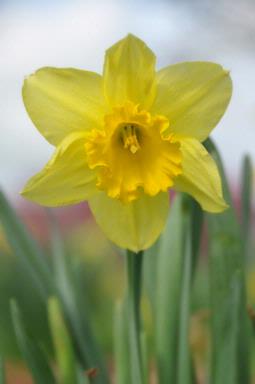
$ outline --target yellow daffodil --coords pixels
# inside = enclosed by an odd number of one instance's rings
[[[41,68],[24,81],[23,98],[27,111],[35,125],[44,137],[56,147],[55,153],[43,170],[29,180],[22,193],[27,199],[46,206],[56,206],[72,204],[87,200],[96,220],[110,239],[121,247],[136,251],[147,248],[156,240],[163,228],[168,214],[170,188],[188,193],[198,201],[204,210],[211,212],[222,212],[226,207],[222,194],[221,181],[216,165],[202,144],[223,115],[231,97],[232,87],[230,76],[220,65],[208,62],[185,62],[166,67],[155,72],[155,55],[141,40],[131,34],[106,51],[103,75],[77,69]]]

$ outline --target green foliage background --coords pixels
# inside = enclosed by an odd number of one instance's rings
[[[253,312],[254,296],[252,280],[254,264],[251,231],[252,168],[248,156],[243,160],[241,180],[241,216],[237,218],[219,154],[212,141],[208,140],[205,145],[217,162],[222,174],[225,197],[231,207],[222,214],[204,214],[196,203],[190,198],[180,194],[174,198],[166,229],[156,244],[137,258],[134,266],[130,257],[128,266],[129,279],[133,279],[135,289],[131,298],[126,290],[125,253],[109,245],[105,239],[84,237],[78,234],[72,241],[62,237],[52,212],[49,212],[50,243],[45,247],[39,245],[11,207],[3,193],[0,194],[0,217],[3,235],[0,257],[0,383],[6,383],[6,362],[23,360],[35,383],[50,384],[92,383],[143,384],[156,382],[157,376],[159,384],[188,384],[199,383],[222,384],[250,384],[254,375],[254,349],[253,344],[255,316]],[[139,335],[134,332],[130,341],[129,327],[133,320],[138,321],[140,326]],[[130,315],[130,306],[135,305],[137,313],[141,307],[141,318],[131,320]],[[93,245],[85,249],[80,245],[87,241]],[[141,339],[141,350],[137,350],[136,339]],[[97,252],[94,247],[98,241],[101,245]],[[246,286],[251,287],[247,297]]]

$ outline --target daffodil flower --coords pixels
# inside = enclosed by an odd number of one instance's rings
[[[198,201],[204,210],[211,212],[221,212],[227,207],[222,195],[221,179],[216,165],[202,144],[223,115],[231,97],[232,87],[230,76],[220,65],[208,62],[186,62],[168,66],[156,72],[154,54],[143,41],[129,34],[106,51],[103,74],[68,68],[63,69],[46,67],[39,70],[25,80],[23,90],[23,99],[28,113],[38,130],[56,149],[53,156],[43,169],[28,181],[22,193],[28,199],[46,206],[59,206],[78,203],[87,200],[97,222],[109,238],[118,245],[136,252],[150,246],[157,238],[163,229],[167,218],[169,206],[169,189],[188,193]]]

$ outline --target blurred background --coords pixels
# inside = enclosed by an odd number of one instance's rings
[[[11,200],[33,235],[47,251],[49,244],[49,217],[45,210],[22,199],[18,194],[25,181],[44,166],[53,149],[36,130],[26,113],[21,96],[23,78],[42,66],[72,67],[102,72],[104,50],[130,32],[140,37],[152,48],[158,59],[157,68],[181,61],[201,60],[217,62],[230,70],[234,86],[233,98],[224,117],[212,135],[221,152],[232,188],[238,202],[238,186],[242,156],[248,152],[255,161],[255,2],[251,0],[175,0],[128,0],[103,1],[31,0],[0,0],[0,185]],[[112,303],[122,292],[123,276],[119,271],[121,267],[118,252],[105,238],[92,219],[85,204],[80,206],[53,210],[65,239],[65,247],[81,267],[81,272],[86,278],[96,330],[106,352],[111,350],[111,331]],[[7,312],[9,297],[17,294],[23,301],[35,333],[48,334],[39,321],[40,311],[32,292],[10,251],[4,235],[0,232],[0,307],[0,349],[9,355],[11,361],[18,355]],[[205,289],[197,289],[195,305],[203,315],[206,304],[206,285],[201,273],[200,283]],[[204,348],[204,327],[194,333],[199,351]],[[251,278],[250,293],[255,300],[255,290]],[[103,330],[99,320],[102,315],[105,320]],[[14,377],[12,383],[21,383],[20,378]],[[15,371],[10,370],[10,375],[15,375]]]
[[[145,1],[121,0],[112,1],[66,0],[53,1],[13,0],[0,0],[0,124],[2,134],[0,144],[0,183],[14,199],[18,199],[18,192],[26,179],[42,167],[52,152],[50,145],[40,136],[30,121],[22,104],[21,89],[24,77],[43,66],[73,67],[102,72],[103,58],[105,49],[130,32],[138,35],[153,49],[158,59],[158,68],[183,60],[206,60],[218,62],[231,71],[234,85],[233,99],[223,119],[213,134],[225,161],[229,175],[235,183],[237,178],[242,154],[248,152],[255,158],[255,96],[254,92],[255,80],[255,4],[253,0],[214,0]]]

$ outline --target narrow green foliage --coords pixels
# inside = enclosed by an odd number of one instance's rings
[[[182,243],[183,239],[182,235],[184,226],[183,217],[182,197],[179,194],[174,201],[165,231],[161,239],[159,254],[157,255],[158,259],[157,282],[156,317],[156,351],[158,368],[159,382],[163,384],[176,382],[177,352],[179,321],[181,290],[181,282],[183,266],[183,247]],[[171,235],[174,230],[174,236]]]
[[[144,377],[143,378],[143,382],[147,384],[148,382],[149,384],[149,373],[150,369],[149,364],[148,347],[147,336],[145,331],[142,331],[140,335],[141,349],[143,373]]]
[[[41,250],[33,238],[29,234],[6,199],[3,193],[0,190],[0,221],[2,225],[9,243],[14,253],[19,259],[23,266],[29,278],[31,278],[34,286],[38,291],[40,296],[43,300],[47,299],[48,294],[53,291],[49,268],[46,263],[45,258]]]
[[[13,299],[10,304],[12,320],[19,348],[20,348],[23,357],[27,364],[29,368],[33,378],[37,384],[55,384],[56,382],[53,374],[49,364],[46,358],[34,339],[31,339],[26,330],[23,321],[20,311],[16,302]]]
[[[156,351],[158,368],[159,380],[162,384],[174,383],[185,384],[191,382],[191,368],[189,340],[190,300],[192,279],[194,272],[198,255],[200,241],[202,221],[202,215],[200,207],[190,199],[179,194],[174,201],[166,228],[162,236],[157,257],[158,261],[157,275],[156,324]]]
[[[242,186],[241,195],[241,214],[242,226],[241,226],[243,238],[244,246],[244,253],[248,262],[251,257],[250,246],[250,236],[251,230],[250,225],[251,219],[252,205],[251,201],[252,195],[252,186],[253,180],[252,173],[253,173],[251,160],[249,156],[245,156],[243,161],[242,168],[242,173],[241,188]]]
[[[64,384],[71,384],[69,383],[77,384],[76,366],[75,357],[73,349],[71,340],[63,318],[60,304],[56,297],[51,297],[48,302],[48,309],[49,321],[53,340],[55,348],[57,366],[58,370],[59,383]]]
[[[84,371],[81,367],[80,364],[77,368],[77,384],[90,384],[90,380]]]
[[[109,381],[107,372],[101,353],[94,336],[89,320],[89,313],[84,311],[84,305],[88,309],[88,307],[85,292],[79,292],[75,283],[72,266],[65,254],[63,243],[54,221],[53,219],[51,231],[52,235],[52,252],[54,268],[54,275],[58,296],[62,305],[65,318],[66,319],[78,353],[77,354],[81,359],[83,367],[87,370],[93,368],[98,369],[98,375],[91,381],[96,384],[105,384]]]
[[[248,310],[249,317],[251,321],[252,331],[253,331],[253,335],[255,335],[255,310],[254,306],[250,306],[249,305]]]
[[[155,347],[157,368],[160,384],[194,384],[196,380],[189,343],[192,285],[197,266],[203,221],[203,214],[197,203],[182,194],[178,194],[174,200],[165,231],[158,242],[150,250],[136,254],[127,250],[126,260],[127,272],[127,290],[125,299],[121,303],[117,303],[114,315],[114,361],[117,384],[149,384],[149,362],[146,335],[142,328],[140,310],[141,291],[144,284],[149,296],[155,324]],[[85,292],[80,287],[80,280],[75,277],[74,264],[66,255],[61,238],[53,219],[51,223],[53,267],[52,274],[40,248],[28,233],[0,191],[0,219],[7,238],[26,275],[32,282],[44,307],[48,303],[49,324],[55,349],[56,365],[56,378],[47,358],[37,340],[31,337],[29,327],[24,322],[20,308],[14,300],[11,301],[11,316],[18,346],[36,384],[108,384],[110,380],[89,319],[89,307]],[[207,214],[209,242],[211,343],[210,384],[250,384],[250,352],[249,338],[255,328],[255,312],[251,306],[249,310],[250,320],[247,315],[245,283],[245,257],[249,259],[250,249],[251,215],[252,173],[251,160],[247,157],[243,161],[242,182],[241,227],[236,217],[229,188],[219,154],[211,140],[206,140],[205,145],[217,163],[222,177],[224,195],[230,207],[223,214]],[[5,384],[6,380],[5,376],[4,361],[0,357],[0,384]],[[92,377],[97,370],[98,374]]]
[[[57,234],[56,226],[53,229],[53,253],[54,273],[52,274],[46,262],[46,258],[37,244],[27,231],[7,201],[2,193],[0,193],[0,219],[6,234],[6,236],[28,279],[31,279],[31,283],[38,293],[43,305],[47,305],[48,298],[54,291],[60,299],[63,305],[65,317],[67,320],[76,349],[77,358],[80,358],[85,369],[98,368],[99,373],[97,377],[90,380],[96,384],[105,384],[109,381],[106,369],[103,362],[89,323],[88,317],[83,307],[87,305],[83,292],[78,291],[72,273],[72,265],[68,263],[67,257],[65,257],[61,240]]]
[[[130,369],[130,363],[129,340],[128,330],[127,313],[127,308],[126,303],[118,302],[115,307],[114,324],[114,357],[116,377],[116,383],[121,384],[131,384]]]
[[[192,279],[195,273],[199,255],[201,242],[202,233],[204,218],[204,213],[198,203],[194,200],[190,198],[189,199],[189,203],[191,207],[190,209],[191,211],[190,226],[191,236],[189,239],[191,243],[191,251],[190,249],[192,256],[191,260],[192,266],[191,264],[191,269]],[[189,234],[186,235],[190,236]]]
[[[0,384],[4,384],[6,383],[5,372],[5,366],[3,358],[0,355]]]
[[[183,271],[181,293],[179,321],[180,321],[179,325],[178,356],[177,376],[177,380],[178,384],[191,384],[192,380],[191,356],[189,344],[189,333],[190,311],[190,299],[192,271],[192,254],[191,233],[191,229],[188,225],[185,231],[186,235],[184,239]]]
[[[128,292],[128,298],[127,296],[128,304],[128,320],[129,332],[130,354],[131,380],[131,384],[144,384],[143,364],[142,359],[142,355],[140,339],[141,332],[140,305],[141,287],[142,281],[141,282],[142,273],[141,275],[142,267],[142,260],[143,256],[142,252],[136,254],[130,251],[127,251],[127,270]]]
[[[229,189],[220,158],[218,153],[212,142],[209,139],[206,143],[207,147],[216,161],[221,172],[224,195],[230,206],[225,212],[219,215],[208,215],[209,231],[210,280],[211,282],[211,303],[212,349],[211,384],[250,384],[249,371],[248,317],[247,316],[243,260],[244,258],[244,251],[241,230],[235,214]]]
[[[158,261],[158,257],[160,249],[160,237],[150,248],[144,251],[143,266],[143,271],[142,271],[145,290],[148,295],[152,309],[153,313],[155,313],[157,304],[156,305],[157,299],[157,277]]]

